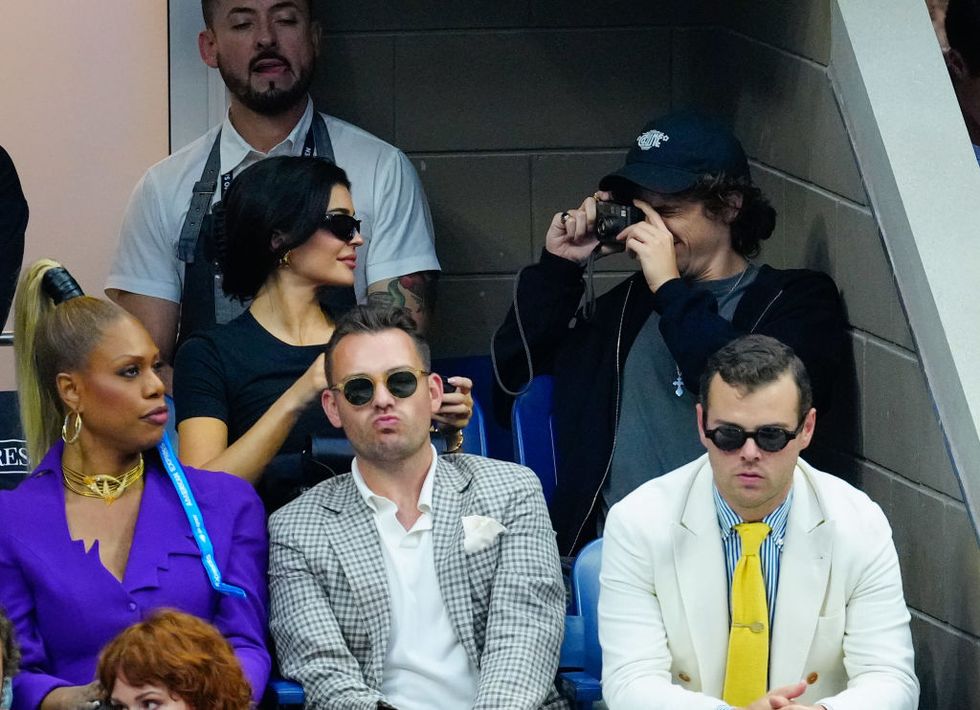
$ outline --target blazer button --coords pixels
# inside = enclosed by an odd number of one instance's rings
[[[819,676],[817,672],[812,672],[806,676],[806,680],[807,684],[812,685],[818,680]]]
[[[685,683],[687,683],[691,681],[691,680],[690,676],[686,673],[681,671],[678,675],[679,680],[680,680]]]

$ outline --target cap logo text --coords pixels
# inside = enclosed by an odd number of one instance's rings
[[[658,130],[650,130],[640,135],[637,139],[637,144],[641,150],[647,151],[651,148],[659,148],[662,142],[669,141],[669,136]]]

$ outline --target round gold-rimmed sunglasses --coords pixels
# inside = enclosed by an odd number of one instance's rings
[[[411,368],[401,368],[389,372],[377,378],[364,374],[351,375],[328,389],[341,392],[347,401],[354,406],[362,406],[372,401],[377,384],[383,382],[384,386],[393,396],[403,399],[412,396],[418,388],[419,379],[431,375],[429,371]]]

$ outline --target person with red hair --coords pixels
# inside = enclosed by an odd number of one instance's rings
[[[154,707],[158,710],[241,710],[251,707],[251,688],[230,645],[216,628],[195,616],[171,610],[160,610],[144,621],[127,628],[108,644],[100,655],[97,676],[103,689],[104,701],[119,710]]]

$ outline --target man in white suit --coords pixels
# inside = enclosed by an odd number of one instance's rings
[[[610,710],[729,710],[736,707],[751,710],[916,710],[919,696],[907,610],[891,530],[880,508],[862,492],[798,459],[813,437],[815,417],[806,370],[790,348],[767,336],[748,335],[728,344],[711,357],[702,379],[696,417],[706,455],[637,489],[611,509],[605,529],[598,626],[603,654],[603,691]],[[763,531],[753,544],[747,536],[750,528]]]

